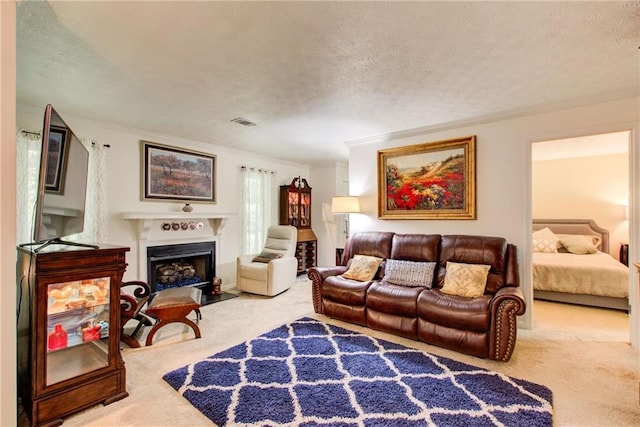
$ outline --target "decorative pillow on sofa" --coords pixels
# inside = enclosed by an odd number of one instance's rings
[[[344,278],[360,281],[368,281],[373,279],[377,271],[379,266],[383,260],[377,257],[361,255],[355,255],[351,261],[348,270],[341,275]]]
[[[263,251],[252,259],[252,262],[255,262],[268,263],[272,260],[277,259],[282,257],[282,255],[277,253]]]
[[[412,261],[388,259],[385,265],[385,275],[383,280],[393,284],[412,287],[421,286],[431,288],[436,262],[416,262]]]
[[[593,254],[598,252],[597,248],[593,243],[593,239],[585,236],[577,235],[560,238],[560,242],[562,246],[566,248],[568,252],[575,254]]]
[[[486,286],[487,277],[490,269],[489,265],[459,263],[451,262],[447,262],[446,267],[446,273],[443,286],[440,291],[447,294],[473,298],[483,296]]]

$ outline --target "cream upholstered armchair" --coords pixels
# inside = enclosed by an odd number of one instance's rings
[[[241,255],[237,259],[237,289],[254,294],[270,296],[278,295],[291,287],[296,280],[298,263],[295,253],[297,241],[297,230],[294,226],[283,225],[271,226],[268,230],[264,248],[260,254]]]

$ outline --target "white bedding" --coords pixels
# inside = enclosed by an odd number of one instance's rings
[[[613,297],[618,298],[627,298],[629,285],[628,278],[629,271],[628,267],[616,260],[608,254],[601,252],[595,254],[579,255],[568,253],[547,253],[533,252],[533,275],[534,289],[548,291]]]

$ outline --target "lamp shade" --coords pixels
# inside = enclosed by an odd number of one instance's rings
[[[358,197],[352,196],[338,196],[332,198],[332,214],[360,213],[360,206]]]

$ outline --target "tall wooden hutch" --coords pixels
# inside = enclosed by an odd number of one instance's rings
[[[53,245],[39,251],[19,246],[17,257],[18,303],[17,347],[18,389],[24,408],[33,426],[52,426],[62,424],[63,417],[99,403],[108,404],[127,396],[125,367],[120,351],[120,285],[126,267],[125,254],[130,248],[106,245],[93,249]]]
[[[279,225],[291,225],[296,227],[298,231],[297,236],[296,258],[298,259],[298,273],[301,273],[314,266],[317,265],[317,239],[315,234],[311,228],[311,188],[305,178],[295,177],[289,185],[284,185],[280,186],[280,212]]]

